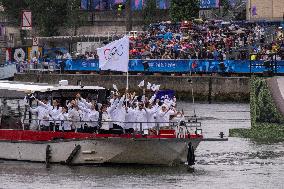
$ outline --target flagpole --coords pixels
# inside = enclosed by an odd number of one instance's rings
[[[128,97],[126,96],[129,96],[129,91],[128,93],[129,85],[129,80],[128,82],[129,77],[128,70],[126,73],[127,78],[126,82],[126,86],[125,99],[127,109],[128,107],[128,98],[127,100]],[[129,99],[130,101],[130,98]]]
[[[127,70],[126,74],[127,78],[126,83],[126,89],[128,92],[129,86],[129,74]]]

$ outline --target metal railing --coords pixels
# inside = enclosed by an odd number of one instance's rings
[[[49,62],[45,64],[46,63],[39,63],[33,64],[35,63],[29,63],[19,62],[17,65],[17,71],[21,73],[26,72],[24,73],[37,72],[42,72],[40,73],[49,72],[60,72],[61,69],[60,69],[59,65],[54,62]]]
[[[37,130],[41,130],[42,126],[47,127],[49,131],[57,131],[55,126],[63,126],[64,122],[68,122],[70,125],[70,127],[73,127],[74,132],[78,132],[78,129],[83,129],[86,127],[97,127],[97,131],[100,131],[103,123],[109,124],[109,126],[116,124],[122,127],[122,129],[111,129],[112,131],[119,130],[125,133],[125,128],[126,124],[133,124],[133,134],[149,135],[149,130],[154,131],[156,135],[160,135],[160,130],[175,130],[176,137],[180,138],[184,138],[186,134],[194,133],[197,134],[202,134],[201,123],[197,121],[186,120],[171,122],[130,122],[108,121],[88,121],[56,120],[50,120],[30,119],[23,119],[22,126],[22,130],[30,130],[30,125],[31,127],[32,122],[37,124]],[[44,122],[44,124],[40,123]],[[64,132],[64,128],[62,131]]]

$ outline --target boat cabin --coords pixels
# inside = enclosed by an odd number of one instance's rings
[[[61,104],[64,105],[75,97],[77,93],[81,94],[83,98],[100,103],[104,103],[107,101],[107,97],[110,95],[110,91],[102,87],[94,86],[85,86],[63,85],[53,85],[24,82],[0,81],[0,116],[1,120],[0,125],[0,129],[23,129],[23,124],[25,124],[25,129],[28,129],[28,125],[25,121],[31,122],[32,118],[33,119],[31,114],[25,105],[34,106],[36,105],[34,99],[48,99],[51,104],[54,99],[60,99]]]

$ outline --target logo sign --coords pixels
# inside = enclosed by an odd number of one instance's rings
[[[118,47],[115,46],[111,49],[105,49],[104,54],[106,62],[107,61],[111,61],[112,60],[117,61],[119,60],[119,56],[120,58],[123,54],[123,45],[119,45]]]
[[[22,11],[22,15],[21,26],[22,30],[32,30],[32,12],[27,10],[23,10],[25,11]]]
[[[33,37],[32,40],[32,45],[34,46],[38,46],[39,45],[39,41],[37,37]]]

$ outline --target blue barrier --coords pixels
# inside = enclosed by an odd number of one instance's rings
[[[226,60],[223,62],[216,60],[149,60],[133,59],[129,61],[129,72],[146,72],[179,73],[190,73],[188,72],[197,73],[262,73],[271,69],[264,66],[264,61],[235,60]],[[100,71],[99,66],[99,60],[95,59],[75,59],[71,60],[55,60],[55,62],[59,68],[61,63],[64,63],[66,71]],[[284,60],[282,61],[277,61],[275,71],[278,73],[284,73]]]
[[[99,60],[91,60],[85,59],[87,60],[81,59],[77,59],[79,60],[66,60],[65,65],[65,70],[72,71],[99,71]],[[57,64],[60,64],[59,60],[58,62],[57,60]]]
[[[130,60],[129,63],[129,71],[136,72],[141,72],[145,71],[152,72],[180,72],[180,73],[189,71],[189,60],[144,60],[138,59],[136,60]],[[143,64],[144,61],[144,66]],[[148,66],[148,70],[147,68]]]
[[[277,73],[284,73],[284,60],[282,61],[278,61],[277,64]]]

